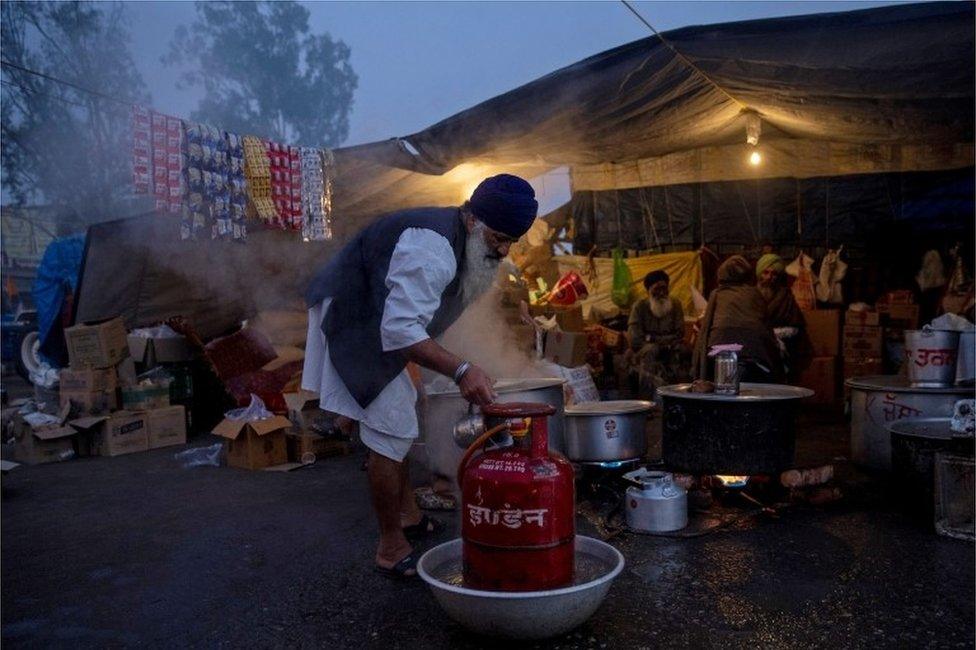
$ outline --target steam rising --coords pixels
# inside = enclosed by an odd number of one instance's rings
[[[506,323],[504,313],[499,305],[500,293],[496,287],[492,287],[464,311],[460,317],[440,338],[438,342],[449,351],[481,367],[493,380],[539,377],[547,376],[533,357],[524,349],[511,325]],[[453,385],[450,379],[425,372],[425,380],[435,389],[446,388]]]

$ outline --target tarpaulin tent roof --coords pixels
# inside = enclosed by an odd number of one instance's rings
[[[806,177],[951,169],[972,165],[974,47],[972,2],[897,5],[868,10],[689,27],[663,34],[674,49],[653,36],[603,52],[489,100],[408,137],[338,149],[333,226],[339,242],[380,213],[413,206],[458,204],[482,177],[505,170],[528,177],[568,164],[575,192],[742,178],[741,155],[730,156],[727,147],[745,147],[745,107],[762,117],[762,147],[769,162],[748,174],[753,177]],[[219,333],[268,302],[300,296],[303,283],[336,245],[302,244],[294,233],[253,233],[246,246],[222,242],[180,243],[174,220],[151,215],[91,228],[76,318],[85,320],[123,314],[131,327],[176,314],[189,315],[205,336]]]
[[[336,247],[335,242],[302,242],[295,231],[255,230],[250,232],[246,243],[219,240],[181,241],[179,237],[179,219],[172,215],[149,213],[143,215],[94,225],[89,228],[75,311],[75,322],[99,320],[121,315],[129,328],[153,325],[171,316],[184,315],[205,339],[225,333],[261,309],[293,307],[303,309],[301,298],[306,282]]]
[[[836,174],[959,168],[972,164],[974,85],[973,4],[968,1],[903,5],[864,10],[688,27],[664,33],[665,43],[655,35],[600,53],[489,100],[408,137],[338,150],[337,218],[354,220],[408,205],[455,203],[474,178],[504,169],[528,175],[561,165],[572,165],[574,189],[601,189],[708,180],[735,180],[743,175],[807,177]],[[769,160],[760,171],[743,169],[739,155],[731,165],[725,147],[745,147],[745,115],[753,110],[762,120],[762,144]]]

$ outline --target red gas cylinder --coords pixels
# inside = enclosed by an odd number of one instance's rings
[[[510,447],[488,451],[476,457],[461,469],[463,564],[464,585],[470,588],[503,591],[534,591],[562,587],[572,582],[574,567],[575,515],[574,471],[570,463],[560,455],[549,453],[548,446],[547,417],[554,414],[554,408],[546,404],[524,403],[486,405],[482,410],[487,426],[507,422],[515,444]]]

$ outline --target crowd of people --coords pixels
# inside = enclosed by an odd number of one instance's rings
[[[660,270],[649,272],[643,281],[649,296],[633,305],[628,321],[629,359],[632,374],[637,375],[640,397],[652,398],[656,389],[662,386],[695,379],[710,379],[712,372],[708,351],[714,346],[733,343],[741,345],[742,381],[781,383],[785,381],[792,360],[802,353],[803,315],[787,283],[784,261],[777,255],[769,253],[762,256],[755,266],[742,256],[731,256],[718,268],[718,286],[709,297],[705,312],[697,325],[693,343],[685,337],[684,314],[681,304],[671,293],[668,274]]]

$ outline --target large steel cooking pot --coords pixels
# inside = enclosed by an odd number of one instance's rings
[[[904,418],[952,417],[955,401],[973,396],[973,387],[950,387],[932,388],[912,387],[906,377],[890,375],[880,375],[849,379],[845,383],[851,390],[851,456],[854,463],[871,468],[887,471],[891,466],[891,439],[888,428],[891,423]]]
[[[960,456],[973,457],[974,441],[972,437],[955,435],[951,429],[949,418],[921,418],[900,420],[890,424],[892,474],[895,479],[894,486],[902,504],[913,510],[929,515],[933,513],[934,499],[934,471],[936,454],[940,452]]]
[[[663,460],[668,468],[695,474],[748,475],[777,473],[793,465],[795,445],[795,419],[797,406],[801,399],[814,395],[812,390],[793,386],[742,382],[738,396],[690,392],[690,384],[666,386],[656,391],[663,401],[663,431],[662,444]]]
[[[643,458],[647,450],[645,424],[653,403],[636,399],[600,402],[588,402],[566,407],[565,440],[565,453],[568,459],[575,462],[601,462],[638,459]]]
[[[454,479],[463,451],[455,442],[453,433],[455,425],[469,414],[469,404],[455,387],[445,391],[427,393],[425,402],[420,409],[420,437],[411,453],[413,457],[426,462],[431,472]],[[499,402],[524,402],[545,403],[551,405],[557,410],[549,419],[549,448],[564,454],[563,378],[541,378],[536,379],[500,380],[494,386]]]

